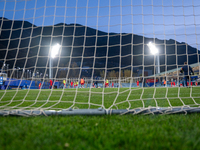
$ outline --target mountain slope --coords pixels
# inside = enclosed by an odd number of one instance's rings
[[[154,70],[154,56],[151,55],[147,46],[148,42],[154,41],[154,39],[132,34],[124,34],[110,33],[110,34],[77,24],[65,24],[61,23],[53,26],[38,27],[28,22],[7,20],[6,18],[0,18],[0,25],[2,25],[2,29],[0,33],[0,47],[1,53],[0,58],[2,62],[6,57],[6,63],[10,64],[12,68],[14,63],[16,67],[44,67],[48,66],[48,56],[50,45],[54,45],[56,43],[62,44],[62,49],[59,66],[66,66],[69,62],[69,55],[72,59],[71,63],[76,62],[80,66],[82,62],[82,67],[93,67],[94,57],[95,55],[95,63],[94,67],[99,68],[125,67],[131,65],[139,69],[144,65],[145,69]],[[175,68],[178,65],[182,65],[186,60],[191,64],[197,62],[198,58],[197,54],[198,50],[184,43],[180,43],[174,40],[163,40],[155,39],[160,55],[161,72],[165,70],[167,65],[167,70]],[[58,58],[54,59],[54,66],[57,66]],[[131,64],[131,57],[133,54],[133,63]],[[83,61],[82,60],[82,56],[84,56]],[[106,57],[108,58],[106,62]]]

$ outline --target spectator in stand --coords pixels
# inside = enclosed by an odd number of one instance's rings
[[[85,87],[84,86],[85,81],[84,80],[82,77],[80,82],[81,84],[81,88]]]
[[[186,87],[190,84],[186,84],[188,83],[189,80],[190,82],[190,75],[194,75],[194,73],[192,69],[188,64],[187,66],[187,62],[184,62],[184,66],[181,68],[180,72],[183,73],[184,73],[184,75],[185,83]]]

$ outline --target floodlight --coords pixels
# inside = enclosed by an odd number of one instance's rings
[[[61,45],[57,43],[57,44],[52,47],[51,52],[51,57],[54,58],[58,53],[61,46]]]
[[[160,66],[159,53],[158,49],[156,48],[155,44],[154,44],[151,42],[150,42],[146,45],[148,46],[150,50],[153,55],[156,55],[157,59],[157,66],[158,64],[157,69],[157,73],[160,73]]]
[[[147,44],[150,50],[153,55],[158,54],[158,50],[155,45],[156,44],[154,44],[151,42],[150,42]]]
[[[53,62],[53,58],[55,58],[55,57],[58,53],[61,46],[61,45],[57,43],[57,44],[52,47],[49,61],[49,78],[51,79],[53,76],[53,68],[52,70]]]

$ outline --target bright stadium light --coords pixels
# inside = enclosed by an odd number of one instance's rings
[[[158,65],[156,73],[160,73],[160,63],[159,56],[159,52],[155,45],[156,44],[154,44],[151,42],[150,41],[147,45],[149,48],[152,54],[157,56],[157,67]]]
[[[154,44],[151,42],[150,42],[147,44],[152,54],[154,55],[159,53],[157,48],[156,48],[155,44]]]
[[[57,44],[52,47],[51,52],[51,57],[54,58],[55,58],[55,57],[58,53],[61,46],[61,45],[57,43]]]
[[[55,58],[55,57],[59,52],[59,48],[60,50],[61,45],[57,43],[57,44],[53,46],[50,53],[49,64],[49,78],[50,80],[53,76],[53,71],[52,67],[53,63],[53,58]]]

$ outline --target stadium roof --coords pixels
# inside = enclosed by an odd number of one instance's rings
[[[173,69],[168,71],[162,72],[158,74],[155,74],[155,76],[160,76],[171,73],[179,71],[181,68],[180,66],[179,68]],[[193,68],[199,66],[200,66],[200,61],[199,63],[196,63],[189,65]],[[149,77],[154,77],[154,75],[153,75]]]

